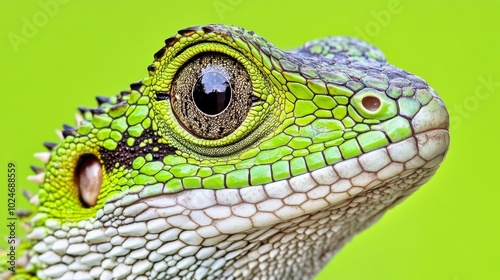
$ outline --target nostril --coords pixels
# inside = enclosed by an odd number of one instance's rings
[[[381,104],[380,100],[377,97],[373,96],[367,96],[362,99],[362,104],[364,108],[372,112],[374,112],[378,110],[380,108]]]
[[[91,154],[83,154],[79,159],[76,166],[74,174],[74,180],[78,190],[81,203],[84,207],[88,208],[96,205],[102,182],[102,168],[101,164],[99,160],[95,155]]]

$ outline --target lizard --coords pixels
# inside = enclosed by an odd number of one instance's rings
[[[386,211],[406,198],[432,177],[445,157],[449,144],[449,115],[441,97],[422,79],[390,64],[379,49],[359,39],[340,36],[313,40],[296,49],[284,52],[253,32],[239,27],[213,24],[186,28],[165,40],[165,45],[155,53],[153,63],[147,67],[148,75],[114,97],[97,97],[98,108],[80,107],[76,127],[64,125],[59,143],[45,142],[48,151],[35,155],[44,162],[44,168],[36,167],[31,180],[39,184],[39,191],[31,200],[37,205],[31,221],[32,228],[25,239],[15,275],[6,270],[2,277],[20,279],[311,279],[353,236],[378,220]]]

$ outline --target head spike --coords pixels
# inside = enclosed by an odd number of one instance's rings
[[[32,212],[28,210],[17,210],[16,212],[16,216],[20,217],[21,218],[27,217],[31,215]]]
[[[40,203],[38,195],[34,195],[30,200],[29,202],[33,205],[36,206],[38,206]]]
[[[98,115],[102,114],[106,112],[104,109],[98,108],[90,108],[89,110],[92,114],[93,115]]]
[[[56,130],[56,134],[60,140],[64,140],[65,137],[63,135],[61,130]]]
[[[58,144],[54,142],[43,142],[43,145],[50,151],[52,151]]]
[[[131,90],[139,91],[143,84],[142,85],[142,80],[138,80],[140,81],[137,81],[131,84],[130,85]]]
[[[156,60],[160,60],[158,59],[162,58],[166,51],[166,47],[162,47],[161,49],[157,51],[154,55],[154,59]]]
[[[103,109],[99,108],[94,108],[82,107],[78,107],[78,111],[79,110],[81,114],[85,116],[86,113],[89,112],[93,115],[97,115],[101,114],[105,112]]]
[[[23,195],[28,201],[34,196],[33,193],[32,193],[28,190],[27,189],[23,189],[22,192]]]
[[[184,36],[190,36],[196,33],[197,29],[197,27],[189,27],[191,28],[187,28],[179,30],[178,29],[178,34]]]
[[[210,26],[202,26],[201,28],[205,34],[211,33],[214,32],[214,28]]]
[[[37,174],[44,172],[45,170],[44,168],[33,165],[30,165],[31,168],[34,173]]]
[[[82,122],[83,122],[84,118],[82,115],[83,114],[75,113],[75,117],[76,127],[78,128],[80,127]]]
[[[73,127],[66,124],[63,124],[63,129],[62,133],[64,138],[65,138],[71,135],[76,135],[76,128]]]
[[[170,47],[174,45],[178,40],[176,37],[177,36],[174,36],[167,38],[165,41],[166,46]]]
[[[43,183],[45,177],[45,173],[38,173],[40,174],[32,175],[28,176],[28,180],[29,180],[34,183],[39,185]]]
[[[34,157],[40,160],[44,163],[47,164],[50,159],[51,154],[48,152],[38,152],[40,153],[36,153],[35,152]]]
[[[63,124],[63,129],[66,130],[75,130],[75,128],[67,124]]]
[[[77,107],[77,108],[82,115],[85,115],[85,113],[90,111],[90,108],[85,107],[81,106]]]
[[[99,106],[100,106],[105,103],[109,103],[110,102],[110,98],[102,96],[96,96],[96,100]]]
[[[76,131],[74,130],[63,130],[62,133],[64,138],[65,138],[71,135],[72,136],[76,135]]]

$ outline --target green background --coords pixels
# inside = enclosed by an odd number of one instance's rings
[[[449,108],[452,119],[450,152],[435,177],[420,190],[402,204],[387,213],[380,221],[348,243],[316,278],[323,279],[500,279],[500,185],[498,181],[499,153],[498,135],[499,125],[498,109],[500,89],[500,70],[499,1],[405,1],[401,0],[363,1],[272,1],[268,0],[166,1],[88,1],[54,0],[26,1],[2,0],[0,8],[1,122],[1,207],[6,208],[6,171],[8,162],[16,162],[19,188],[36,190],[36,186],[25,179],[31,172],[29,164],[40,164],[31,154],[43,150],[41,142],[58,140],[53,131],[64,123],[72,124],[77,105],[95,106],[94,95],[114,95],[131,83],[147,75],[146,67],[152,60],[152,56],[163,44],[163,40],[182,28],[207,23],[221,23],[238,25],[254,31],[279,47],[287,49],[299,46],[309,40],[331,35],[349,35],[361,37],[382,49],[390,62],[425,79],[438,91]],[[3,236],[6,209],[0,209]]]

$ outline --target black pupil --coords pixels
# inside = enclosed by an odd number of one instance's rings
[[[193,98],[196,105],[203,113],[210,115],[215,115],[221,113],[229,104],[231,97],[231,88],[229,83],[225,76],[217,72],[206,72],[198,79],[193,89]]]

